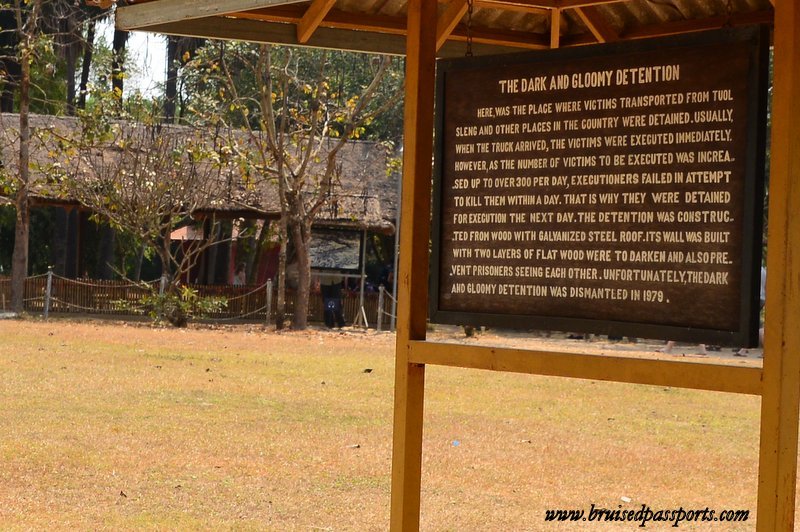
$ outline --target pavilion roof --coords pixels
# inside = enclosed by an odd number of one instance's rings
[[[437,26],[440,57],[464,55],[468,35],[472,35],[475,55],[505,52],[522,49],[545,49],[644,38],[758,23],[771,24],[775,18],[771,0],[475,0],[472,16],[468,16],[468,0],[451,0],[440,3]],[[117,27],[124,29],[133,29],[179,35],[185,35],[396,54],[404,54],[407,0],[129,0],[126,6],[117,7]]]

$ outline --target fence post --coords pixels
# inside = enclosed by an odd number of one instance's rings
[[[48,319],[51,304],[52,290],[52,284],[53,274],[52,267],[48,267],[47,277],[46,288],[44,304],[44,318]]]
[[[270,317],[272,302],[272,279],[268,279],[266,285],[266,298],[265,325],[270,325]]]
[[[159,296],[163,296],[165,291],[166,283],[166,276],[162,275],[160,279],[159,292]]]
[[[383,314],[384,306],[384,293],[385,289],[383,285],[380,285],[379,288],[378,305],[377,316],[377,323],[376,327],[378,332],[382,331]]]

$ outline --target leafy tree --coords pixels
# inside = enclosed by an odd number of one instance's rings
[[[310,250],[312,224],[334,192],[338,179],[337,154],[348,141],[362,137],[381,113],[396,106],[402,94],[391,74],[397,71],[395,60],[388,57],[371,56],[365,67],[371,74],[360,84],[348,85],[349,94],[341,94],[334,85],[332,67],[337,64],[330,52],[238,43],[215,43],[205,47],[185,68],[192,96],[190,119],[206,127],[215,126],[231,133],[228,140],[232,156],[242,174],[245,187],[258,188],[259,183],[271,183],[278,196],[281,212],[278,228],[280,243],[276,324],[281,328],[284,320],[287,244],[291,240],[298,270],[297,289],[292,325],[297,330],[306,328],[311,277]]]
[[[74,115],[76,108],[84,108],[93,57],[97,22],[112,15],[112,9],[93,6],[79,0],[50,0],[43,7],[43,20],[46,33],[54,36],[55,49],[58,59],[57,66],[59,73],[56,79],[65,81],[64,110],[68,115]],[[81,70],[80,81],[77,75],[79,65]]]
[[[58,71],[56,76],[51,75],[51,79],[64,80],[63,84],[59,83],[64,93],[61,100],[65,105],[66,114],[74,114],[76,99],[76,74],[80,53],[84,47],[82,25],[95,12],[94,8],[83,7],[81,3],[70,0],[51,0],[42,5],[42,26],[45,33],[53,37],[54,49],[57,60],[49,63],[49,67]]]
[[[38,14],[37,31],[47,38],[47,47],[38,51],[35,62],[31,67],[31,110],[38,113],[55,114],[74,114],[76,103],[80,108],[85,101],[85,92],[91,66],[96,20],[109,16],[111,10],[88,6],[76,0],[49,0],[41,2]],[[16,52],[19,42],[19,33],[14,5],[0,3],[0,95],[0,112],[13,112],[18,105],[19,82],[21,75],[21,64]],[[81,85],[83,100],[76,90],[77,70],[82,55]],[[21,22],[25,21],[31,12],[26,2],[22,2],[23,12]]]

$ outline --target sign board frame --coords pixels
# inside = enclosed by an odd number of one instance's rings
[[[432,237],[429,315],[431,322],[438,323],[481,325],[529,329],[565,330],[623,336],[658,338],[736,346],[753,346],[758,344],[761,249],[765,160],[768,66],[768,29],[761,26],[742,27],[672,37],[585,47],[477,58],[471,57],[437,61]],[[537,66],[546,63],[564,63],[572,60],[677,49],[690,50],[695,47],[743,43],[748,44],[749,66],[746,85],[747,97],[746,136],[744,154],[743,213],[740,256],[733,259],[740,264],[739,303],[737,326],[724,330],[605,319],[576,318],[553,315],[528,315],[509,313],[472,312],[443,309],[440,300],[440,266],[443,255],[442,229],[444,157],[447,107],[445,88],[449,74],[472,70],[527,66],[534,72]]]

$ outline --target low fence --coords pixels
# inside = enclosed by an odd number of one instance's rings
[[[122,281],[83,279],[70,279],[49,273],[26,278],[24,300],[24,309],[29,312],[46,314],[53,313],[72,313],[129,316],[145,314],[144,299],[159,292],[161,280],[137,283]],[[271,322],[277,307],[277,289],[269,282],[258,286],[206,285],[188,285],[202,297],[215,297],[224,299],[227,303],[223,308],[206,315],[201,319],[216,321],[252,321]],[[393,297],[381,288],[378,292],[365,292],[362,313],[359,292],[344,290],[342,294],[344,316],[347,323],[357,323],[382,330],[393,327]],[[312,294],[309,303],[309,322],[323,322],[323,303],[320,294]],[[11,305],[11,283],[9,277],[0,277],[0,303],[4,311]],[[293,291],[286,290],[286,315],[292,317],[295,295]]]

